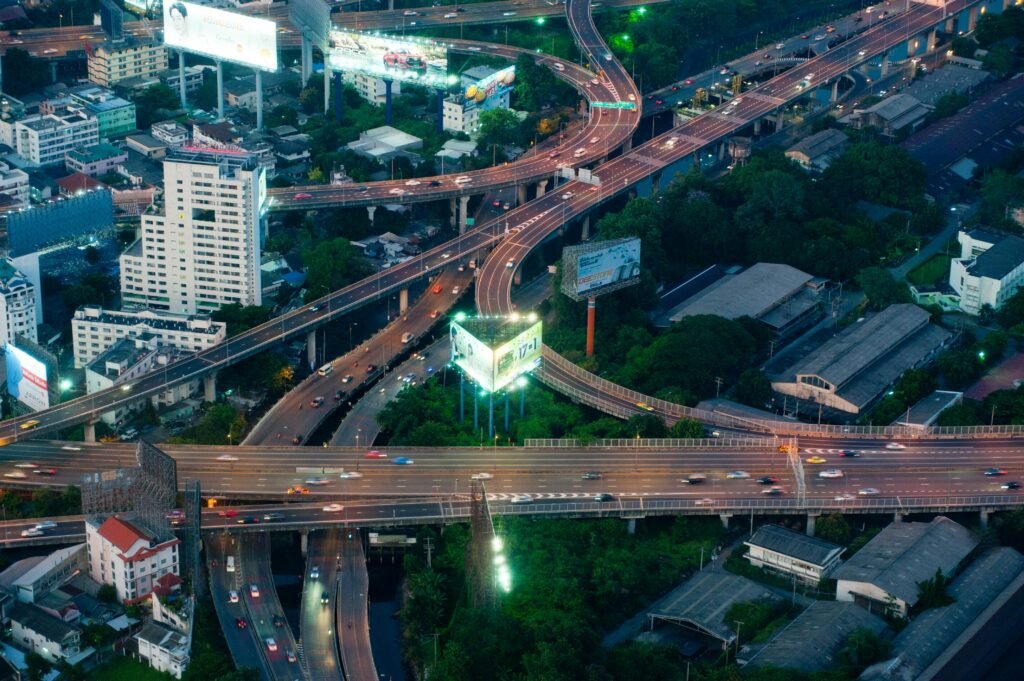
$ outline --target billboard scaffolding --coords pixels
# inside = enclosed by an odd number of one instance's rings
[[[593,356],[596,321],[596,297],[639,283],[641,241],[636,236],[620,239],[587,243],[563,249],[562,261],[563,273],[561,289],[564,294],[576,301],[587,300],[587,320],[586,356]]]

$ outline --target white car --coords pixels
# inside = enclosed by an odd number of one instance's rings
[[[630,93],[628,96],[629,101],[635,102],[636,100],[636,98],[634,94]]]
[[[452,289],[452,295],[458,295],[461,290],[461,286],[454,286]]]
[[[268,651],[272,652],[276,652],[278,649],[277,641],[273,638],[266,638],[265,641]]]
[[[345,480],[350,479],[359,479],[363,477],[362,473],[354,471],[347,471],[339,474],[339,479]]]
[[[21,537],[36,537],[43,536],[44,532],[37,528],[33,527],[28,529],[22,530],[20,534]]]
[[[239,602],[239,595],[237,591],[231,590],[229,593],[229,603],[234,604]]]
[[[485,472],[481,472],[473,475],[471,477],[472,480],[488,480],[493,479],[493,475]]]
[[[217,457],[217,461],[232,462],[238,461],[238,457],[230,454],[224,454]]]
[[[319,579],[319,574],[320,574],[318,566],[313,566],[311,569],[310,574],[310,578],[315,580]]]
[[[322,510],[325,512],[339,512],[344,510],[344,506],[336,503],[325,505]]]
[[[454,181],[454,183],[459,185],[471,182],[471,178],[467,176],[458,176]]]
[[[530,495],[522,494],[517,494],[512,497],[511,502],[513,504],[527,504],[532,503],[533,499]]]
[[[395,195],[402,195],[406,192],[403,189],[399,188],[394,188],[389,191],[390,194]]]
[[[586,151],[583,147],[574,151],[574,157],[581,157],[585,155]]]
[[[16,479],[23,479],[27,477],[23,471],[14,471],[3,474],[5,478]]]
[[[834,499],[836,501],[849,501],[855,499],[855,496],[851,494],[846,493],[844,494],[835,496]]]
[[[317,486],[321,486],[329,484],[331,482],[328,478],[319,476],[305,480],[305,485]]]
[[[260,595],[259,587],[255,584],[250,584],[249,590],[251,598],[258,598]]]
[[[844,472],[840,469],[826,469],[819,472],[818,477],[823,478],[840,478],[844,477]]]
[[[597,136],[593,136],[595,137],[590,138],[589,143],[592,144],[597,144],[600,140],[601,139]]]
[[[34,527],[37,529],[42,530],[54,529],[58,527],[57,522],[48,520],[36,523]]]
[[[406,186],[417,186],[421,183],[417,180],[413,179],[406,181]]]
[[[858,491],[858,495],[865,496],[871,496],[880,494],[879,490],[875,488],[863,488]]]
[[[60,448],[65,451],[81,451],[82,448],[78,446],[70,445],[64,445]]]
[[[729,479],[747,479],[751,476],[745,471],[738,470],[729,472],[726,477]]]
[[[509,259],[506,264],[506,268],[510,269],[514,268],[515,264],[515,260],[513,259]]]
[[[885,449],[896,450],[902,450],[906,448],[905,445],[895,442],[890,442],[885,445]]]
[[[785,43],[781,42],[775,45],[775,49],[777,50],[781,50],[785,48]]]
[[[562,200],[567,200],[571,199],[574,195],[574,193],[572,192],[567,192],[561,195]]]

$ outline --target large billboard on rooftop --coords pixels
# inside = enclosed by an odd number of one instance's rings
[[[433,87],[446,87],[448,82],[448,46],[425,40],[405,40],[362,33],[336,30],[331,32],[328,61],[329,68],[334,71],[361,73],[386,79],[414,82]]]
[[[164,42],[167,46],[219,60],[223,60],[266,71],[275,72],[278,67],[277,42],[277,24],[273,21],[253,17],[192,3],[168,0],[164,2],[163,17]]]

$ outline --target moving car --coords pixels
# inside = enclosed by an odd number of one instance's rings
[[[1011,490],[1021,489],[1021,483],[1013,481],[1009,481],[1002,484],[1001,487],[1002,489]]]
[[[344,384],[352,381],[353,380],[353,376],[349,374],[343,377],[341,382]]]
[[[291,440],[292,445],[297,445],[301,444],[303,437],[304,436],[300,434],[296,434]]]
[[[287,661],[290,663],[296,663],[297,659],[296,653],[292,650],[288,650],[286,654]]]
[[[987,468],[983,473],[987,476],[998,476],[1005,475],[1009,472],[1005,469],[991,467],[993,468]]]
[[[321,486],[329,484],[331,481],[327,477],[318,476],[306,480],[304,484],[316,486]]]
[[[270,637],[265,639],[265,644],[269,652],[275,652],[279,649],[277,643],[274,638]]]
[[[324,403],[325,399],[323,396],[318,396],[310,401],[310,407],[314,408],[318,408]]]
[[[590,471],[582,474],[581,479],[584,480],[598,480],[602,479],[602,473],[594,471]]]
[[[738,470],[729,472],[726,477],[729,479],[747,479],[751,476],[745,471]]]
[[[471,182],[471,178],[467,176],[458,176],[454,181],[455,184],[463,184]]]
[[[387,458],[387,454],[381,452],[377,450],[371,450],[364,455],[364,458],[371,459],[380,459]]]
[[[906,448],[905,445],[898,443],[894,442],[890,442],[885,445],[885,449],[896,450],[902,450]]]
[[[645,411],[651,412],[655,411],[653,407],[644,402],[637,402],[636,405],[639,408]]]
[[[515,260],[513,259],[509,259],[506,264],[506,268],[510,269],[514,268],[515,264]]]
[[[344,506],[340,504],[336,503],[325,505],[322,510],[325,512],[339,512],[344,510]]]
[[[237,591],[231,590],[229,593],[229,603],[235,604],[239,602],[239,595]]]
[[[70,445],[64,445],[60,448],[65,451],[81,451],[82,448],[80,446]]]
[[[432,288],[432,292],[435,294],[440,294],[442,290],[442,286],[438,283]]]
[[[785,490],[781,487],[777,486],[773,486],[768,489],[762,490],[762,494],[773,496],[780,496],[785,494]]]
[[[359,479],[363,477],[362,473],[354,471],[347,471],[339,474],[339,479],[343,480],[354,479]]]
[[[700,484],[706,482],[707,478],[705,474],[698,473],[696,474],[692,474],[683,479],[682,482],[685,482],[689,484]]]
[[[812,464],[821,464],[826,463],[826,459],[822,457],[818,456],[812,456],[808,458],[807,457],[806,462]]]
[[[320,571],[318,566],[313,566],[310,571],[310,578],[314,580],[319,579]]]
[[[600,138],[597,136],[593,136],[595,137],[590,138],[589,143],[592,144],[596,144],[600,142]]]
[[[843,450],[839,453],[841,457],[850,458],[855,458],[860,457],[860,452],[855,450]]]
[[[344,397],[345,393],[341,390],[340,389],[335,391],[333,398],[336,401],[341,401]]]
[[[42,530],[54,529],[58,527],[57,522],[48,520],[44,520],[46,521],[41,521],[35,524],[34,528]]]
[[[512,497],[510,501],[511,503],[516,505],[532,503],[533,499],[530,495],[522,494],[517,494]]]
[[[847,501],[852,500],[856,497],[854,495],[847,493],[843,493],[845,494],[838,495],[833,498],[833,500],[838,501]]]
[[[862,496],[871,496],[880,494],[880,492],[877,488],[863,488],[858,491],[858,494]]]
[[[273,618],[273,626],[280,628],[284,626],[285,622],[284,618],[280,615],[275,615]]]
[[[230,454],[224,454],[217,457],[217,461],[232,462],[238,461],[238,457]]]
[[[414,460],[407,457],[401,456],[403,457],[396,457],[393,461],[395,465],[410,465],[414,464]]]
[[[442,315],[440,314],[442,314],[440,310],[434,309],[430,314],[430,318],[432,319],[436,319]]]
[[[294,485],[289,487],[286,493],[290,495],[295,494],[309,494],[309,489],[300,485]]]
[[[54,468],[40,468],[42,469],[37,469],[32,472],[36,475],[52,476],[57,474],[57,470]]]
[[[36,537],[43,536],[45,533],[41,530],[37,528],[33,527],[21,531],[20,536],[23,537]]]
[[[249,589],[251,598],[256,598],[260,596],[260,592],[257,584],[250,584]]]
[[[578,158],[582,156],[587,152],[584,148],[580,148],[576,150],[575,150],[573,154],[573,156]]]
[[[757,479],[757,483],[763,485],[770,485],[779,482],[779,478],[774,476],[764,476]]]
[[[844,477],[844,472],[840,469],[825,469],[820,471],[818,475],[819,478],[840,478]]]
[[[4,473],[4,477],[12,479],[23,479],[27,477],[25,473],[21,471],[14,471],[12,472]]]
[[[614,501],[614,496],[609,493],[600,493],[594,496],[594,502],[607,502]]]
[[[493,475],[485,472],[480,472],[482,473],[473,474],[471,477],[472,480],[488,480],[493,479]]]
[[[461,290],[461,286],[454,286],[452,289],[452,295],[457,295],[459,294]]]
[[[321,597],[321,602],[322,606],[326,606],[329,602],[329,595],[327,591],[323,591]]]
[[[239,617],[240,618],[236,618],[236,627],[241,630],[246,629],[248,625],[247,621],[243,618]]]
[[[283,518],[285,516],[281,513],[277,512],[271,512],[263,515],[263,521],[272,522]]]
[[[294,199],[298,200],[311,199],[312,195],[308,193],[300,193],[302,192],[294,194]]]

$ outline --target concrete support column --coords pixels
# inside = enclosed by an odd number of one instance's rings
[[[51,61],[49,64],[51,80],[52,84],[57,82],[57,62]]]
[[[459,201],[458,214],[459,234],[463,234],[466,229],[468,221],[468,205],[470,196],[466,195],[458,197]]]
[[[778,132],[782,130],[784,123],[784,110],[780,107],[776,114],[776,119],[775,132]]]
[[[404,288],[400,290],[399,297],[399,314],[404,315],[408,308],[409,303],[408,298],[408,288]]]
[[[630,152],[633,146],[632,137],[628,137],[624,142],[622,146],[622,152],[625,153]]]
[[[317,357],[317,332],[315,328],[307,333],[307,361],[311,369],[316,367]]]
[[[727,146],[724,140],[718,143],[718,148],[717,152],[718,160],[723,160],[726,156]]]
[[[223,79],[223,64],[219,59],[216,63],[217,102],[218,120],[224,120],[224,102]]]
[[[591,222],[589,213],[583,217],[582,221],[581,230],[581,241],[587,241],[590,237],[590,224]]]
[[[324,65],[323,71],[324,81],[324,111],[326,115],[330,107],[330,99],[331,89],[330,84],[331,76],[331,72],[327,64],[328,59],[326,54],[323,55]]]
[[[366,206],[369,218],[371,225],[374,225],[374,220],[375,212],[377,208],[376,206]]]
[[[989,525],[989,518],[991,511],[988,509],[981,509],[979,512],[979,524],[982,529],[987,529]]]
[[[627,532],[630,536],[635,535],[636,529],[636,518],[632,518],[627,520]]]
[[[308,542],[309,530],[303,530],[300,534],[300,544],[301,556],[306,557],[308,553]]]
[[[258,69],[255,72],[256,100],[256,130],[263,130],[263,92],[262,71]]]
[[[215,402],[217,397],[216,380],[217,375],[216,372],[210,372],[203,376],[204,400],[207,402]]]
[[[385,87],[385,124],[390,126],[392,121],[392,84],[394,82],[390,79],[384,79]]]
[[[886,51],[881,55],[881,59],[880,76],[883,78],[888,75],[889,71],[890,52]]]
[[[732,515],[731,513],[720,513],[719,516],[724,528],[727,530],[729,529],[729,522]]]
[[[839,92],[839,77],[833,81],[831,88],[830,100],[833,104],[838,100]]]
[[[976,28],[977,23],[979,14],[978,7],[974,6],[968,10],[968,25],[967,32],[973,32]]]
[[[455,227],[457,220],[457,209],[456,198],[452,197],[450,200],[450,226]]]
[[[99,420],[89,420],[84,425],[84,438],[85,442],[96,443],[96,425]]]
[[[183,50],[178,50],[178,64],[179,86],[179,94],[180,104],[183,109],[187,107],[187,100],[185,70],[185,54]]]
[[[521,205],[527,202],[528,198],[527,193],[528,189],[526,185],[521,185],[516,187],[517,197],[517,204]]]
[[[388,7],[389,11],[394,11],[394,0],[388,0]]]
[[[334,100],[335,122],[340,125],[342,121],[343,107],[343,98],[342,73],[340,72],[334,72]]]
[[[903,515],[904,514],[899,511],[895,511],[894,514],[893,518],[893,522],[902,522],[903,520]]]
[[[301,71],[300,69],[302,88],[306,87],[311,71],[311,56],[312,47],[311,43],[306,35],[302,33],[300,47]]]
[[[934,50],[937,43],[937,35],[938,29],[933,27],[927,34],[926,39],[926,53]]]
[[[761,134],[762,118],[758,117],[754,122],[753,127],[754,136],[759,138]]]
[[[536,198],[540,198],[546,193],[546,189],[548,180],[544,179],[538,182],[536,189]]]
[[[437,101],[437,108],[436,112],[437,118],[437,130],[438,134],[443,134],[444,130],[444,100],[447,94],[446,89],[436,89]]]
[[[807,516],[806,534],[812,537],[815,535],[816,525],[816,520],[818,516],[819,518],[820,513],[808,513]]]
[[[516,269],[513,275],[513,284],[517,286],[521,285],[522,281],[522,267]]]

